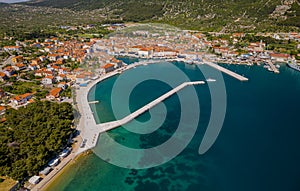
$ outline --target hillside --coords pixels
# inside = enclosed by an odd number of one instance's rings
[[[98,22],[112,21],[116,20],[140,22],[161,22],[187,29],[193,29],[209,31],[277,31],[300,30],[300,0],[205,0],[188,0],[184,1],[178,0],[168,0],[164,1],[154,0],[139,0],[141,1],[131,0],[124,1],[118,0],[33,0],[28,2],[20,3],[0,9],[5,9],[1,14],[6,14],[11,8],[11,6],[24,6],[26,7],[21,14],[26,14],[30,9],[41,10],[47,9],[48,11],[55,10],[54,12],[61,12],[60,15],[64,16],[67,11],[66,17],[60,18],[71,18],[71,20],[64,20],[67,22],[81,22],[80,18],[82,18],[82,23],[97,21]],[[52,17],[49,14],[46,20],[51,22]],[[52,20],[59,20],[60,16],[55,13],[56,17]],[[19,12],[14,10],[15,17],[18,17]]]

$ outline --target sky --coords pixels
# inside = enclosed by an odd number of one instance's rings
[[[20,2],[29,1],[27,0],[0,0],[0,2],[9,3],[13,3]]]

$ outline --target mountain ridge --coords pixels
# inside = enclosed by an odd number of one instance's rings
[[[119,0],[32,0],[32,1],[17,3],[16,4],[0,6],[2,17],[7,26],[12,21],[16,20],[18,25],[24,26],[35,22],[42,26],[42,20],[33,16],[32,13],[41,12],[38,17],[46,17],[47,25],[59,25],[64,23],[73,24],[96,23],[117,22],[156,22],[170,24],[184,29],[188,29],[204,31],[231,32],[247,32],[290,31],[300,31],[300,0],[255,0],[251,1],[247,0],[188,0],[184,1],[178,0],[168,0],[164,1],[154,0],[129,0],[125,1]],[[41,15],[45,11],[53,13],[58,12],[58,14]],[[30,23],[23,18],[28,15],[32,18]],[[13,11],[13,17],[10,16]]]

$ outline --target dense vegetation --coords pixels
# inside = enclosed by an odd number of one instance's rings
[[[21,180],[29,176],[36,174],[54,155],[58,153],[67,142],[72,130],[71,128],[73,117],[73,110],[71,105],[67,103],[61,103],[61,104],[49,102],[37,102],[27,106],[26,108],[18,108],[20,110],[8,109],[6,113],[6,122],[1,124],[0,125],[0,175],[6,175],[16,180]]]
[[[2,87],[2,89],[6,92],[12,93],[13,94],[17,94],[34,93],[34,92],[43,90],[41,86],[40,86],[35,82],[27,82],[17,81],[12,84],[14,85],[7,85]]]
[[[104,23],[133,21],[136,22],[157,22],[169,24],[185,29],[192,29],[204,31],[241,32],[249,32],[300,31],[299,0],[255,0],[251,1],[247,0],[188,0],[184,1],[178,0],[169,0],[165,1],[153,0],[129,0],[125,1],[117,0],[32,0],[32,1],[15,4],[0,4],[0,39],[8,32],[8,36],[18,36],[20,33],[21,37],[27,39],[36,35],[45,32],[45,36],[54,36],[59,26],[76,26],[90,24],[98,24],[98,26]],[[286,4],[286,2],[290,3],[290,9],[276,12],[276,7]],[[100,31],[97,31],[90,34],[96,34]],[[48,33],[51,29],[52,33]],[[273,14],[275,10],[276,14]]]
[[[142,0],[138,1],[134,0],[123,1],[119,0],[33,0],[24,4],[37,7],[51,7],[60,9],[65,8],[77,11],[94,10],[101,10],[105,19],[120,19],[124,21],[150,21],[162,22],[190,29],[207,30],[240,31],[245,30],[249,31],[260,30],[265,30],[269,31],[278,29],[285,30],[299,26],[300,17],[298,7],[299,5],[296,0],[290,9],[284,14],[289,16],[285,19],[278,18],[281,16],[270,17],[276,6],[285,4],[285,1],[279,0],[234,0],[236,1],[228,0],[188,0],[184,1],[178,0],[169,0],[165,1],[153,0]]]

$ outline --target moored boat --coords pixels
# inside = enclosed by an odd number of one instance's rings
[[[300,72],[300,66],[298,65],[294,62],[288,62],[287,65],[291,68]]]

